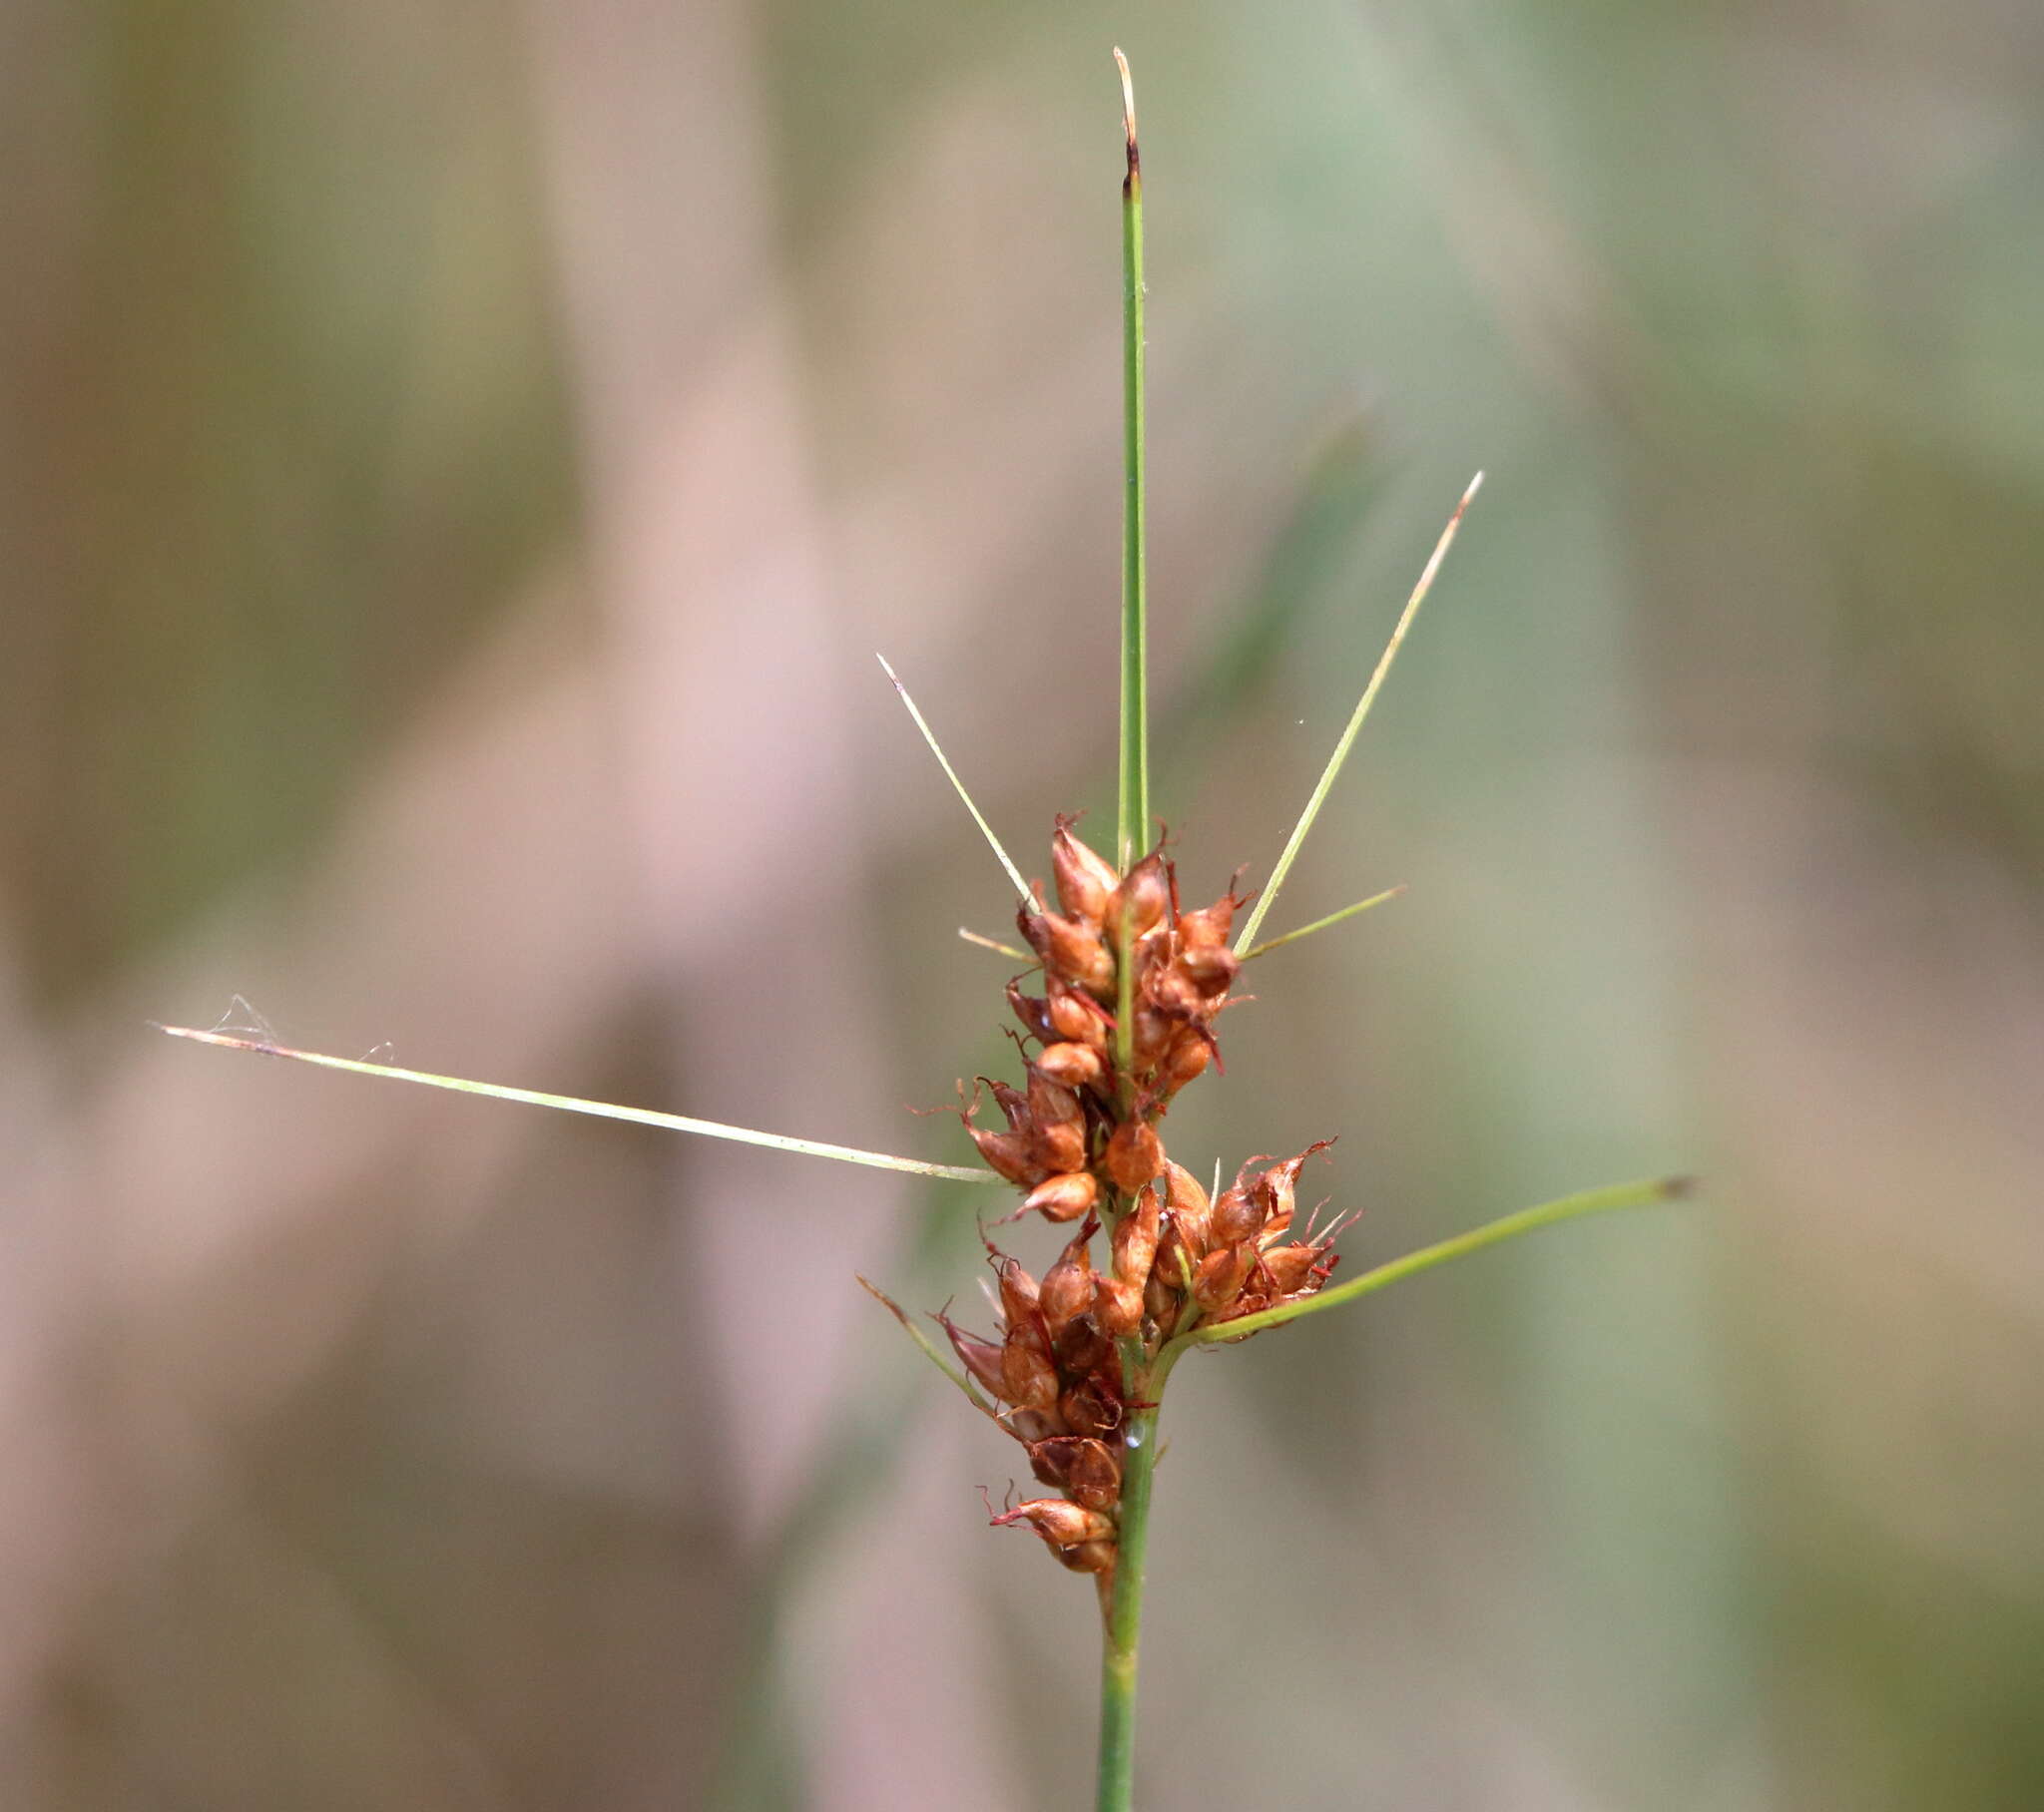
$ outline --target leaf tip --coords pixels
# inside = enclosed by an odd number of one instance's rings
[[[1127,192],[1132,193],[1140,183],[1140,161],[1132,78],[1127,58],[1119,47],[1115,47],[1113,53],[1119,72],[1123,94],[1128,171]]]

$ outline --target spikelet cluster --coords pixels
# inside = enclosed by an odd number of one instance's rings
[[[989,1243],[1000,1322],[991,1340],[938,1316],[965,1370],[998,1404],[998,1420],[1026,1448],[1033,1478],[1061,1495],[1024,1500],[994,1521],[1032,1526],[1065,1567],[1111,1580],[1115,1559],[1129,1381],[1172,1338],[1199,1323],[1225,1322],[1315,1292],[1334,1267],[1333,1234],[1294,1228],[1294,1195],[1301,1167],[1327,1140],[1289,1158],[1252,1157],[1218,1197],[1168,1154],[1159,1127],[1177,1094],[1219,1061],[1213,1023],[1229,1004],[1241,962],[1227,942],[1245,900],[1233,888],[1208,908],[1181,910],[1175,868],[1159,846],[1121,874],[1058,818],[1052,844],[1056,910],[1036,887],[1017,924],[1041,963],[1041,995],[1011,980],[1007,1000],[1022,1028],[1023,1086],[980,1078],[1006,1125],[981,1127],[982,1090],[960,1114],[983,1161],[1024,1193],[1012,1219],[1032,1213],[1077,1229],[1040,1280]],[[1095,1238],[1106,1232],[1106,1250],[1096,1263]]]

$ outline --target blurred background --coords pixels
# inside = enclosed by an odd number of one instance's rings
[[[0,1802],[13,1809],[1037,1808],[1089,1802],[1096,1637],[1091,1589],[982,1510],[1020,1469],[852,1281],[929,1309],[973,1291],[981,1192],[173,1045],[145,1022],[264,1025],[284,1042],[960,1162],[952,1082],[1004,1063],[1003,963],[954,931],[1004,932],[1006,887],[872,662],[892,659],[1010,847],[1039,872],[1054,810],[1110,827],[1119,503],[1119,41],[1135,65],[1149,195],[1157,799],[1194,896],[1267,872],[1454,499],[1479,465],[1489,482],[1270,930],[1405,881],[1396,904],[1269,958],[1172,1135],[1195,1168],[1331,1136],[1351,1270],[1539,1198],[1659,1170],[1706,1177],[1696,1202],[1552,1233],[1179,1371],[1161,1480],[1143,1699],[1147,1804],[1481,1809],[2030,1808],[2044,1802],[2044,16],[2019,5],[1326,5],[544,4],[7,0],[0,7]]]

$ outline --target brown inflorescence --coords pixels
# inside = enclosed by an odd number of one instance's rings
[[[995,1340],[978,1338],[939,1316],[965,1369],[995,1402],[997,1419],[1026,1449],[1033,1478],[1063,1495],[1025,1501],[994,1521],[1031,1526],[1065,1566],[1111,1582],[1115,1558],[1129,1388],[1168,1341],[1200,1323],[1225,1323],[1318,1291],[1334,1266],[1333,1233],[1293,1232],[1299,1171],[1325,1140],[1288,1159],[1251,1158],[1217,1198],[1167,1153],[1160,1128],[1177,1093],[1216,1064],[1215,1020],[1229,1003],[1240,962],[1227,942],[1244,899],[1233,887],[1210,907],[1181,912],[1175,868],[1160,845],[1122,874],[1075,835],[1073,819],[1059,817],[1052,842],[1054,911],[1037,884],[1017,923],[1041,965],[1040,995],[1011,980],[1006,999],[1023,1030],[1024,1086],[983,1078],[960,1115],[985,1163],[1024,1192],[1012,1219],[1034,1211],[1053,1223],[1082,1223],[1040,1280],[989,1243],[1000,1323]],[[988,1093],[1006,1122],[1000,1131],[973,1124]],[[1127,1038],[1121,1037],[1123,962],[1130,964]],[[1106,1230],[1105,1265],[1096,1268],[1093,1240]]]

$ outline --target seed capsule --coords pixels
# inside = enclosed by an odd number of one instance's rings
[[[1144,1310],[1144,1287],[1142,1281],[1097,1274],[1095,1282],[1095,1299],[1092,1314],[1102,1331],[1117,1338],[1134,1335],[1140,1327]]]
[[[1246,901],[1246,897],[1237,895],[1232,891],[1211,907],[1180,914],[1179,929],[1183,945],[1188,949],[1215,949],[1225,947],[1231,931],[1235,914]]]
[[[1086,1157],[1086,1132],[1083,1119],[1075,1119],[1039,1126],[1030,1144],[1030,1154],[1041,1166],[1041,1173],[1071,1173],[1083,1169]]]
[[[1009,1328],[1029,1319],[1037,1312],[1040,1286],[1020,1262],[1011,1256],[999,1255],[996,1269],[1004,1318]]]
[[[1011,1328],[1001,1351],[1003,1385],[1002,1395],[1019,1407],[1048,1411],[1056,1405],[1059,1393],[1058,1377],[1043,1330],[1032,1321]]]
[[[1084,993],[1054,980],[1048,994],[1047,1013],[1054,1031],[1059,1039],[1083,1044],[1104,1057],[1109,1045],[1110,1029],[1106,1011]]]
[[[965,1332],[944,1316],[938,1318],[965,1368],[976,1381],[997,1398],[1008,1399],[1001,1347]]]
[[[980,1082],[991,1092],[1006,1121],[1010,1132],[1026,1132],[1031,1130],[1033,1122],[1028,1096],[1005,1082],[997,1079],[981,1078]]]
[[[1207,1004],[1205,994],[1176,963],[1159,969],[1145,979],[1144,993],[1147,1003],[1177,1027],[1205,1012]]]
[[[1210,1249],[1252,1240],[1263,1228],[1268,1217],[1268,1208],[1256,1189],[1238,1184],[1223,1193],[1214,1204],[1208,1231]]]
[[[1195,1256],[1203,1256],[1207,1247],[1207,1231],[1211,1215],[1211,1204],[1207,1189],[1187,1168],[1173,1160],[1167,1160],[1164,1171],[1167,1193],[1167,1207],[1178,1228],[1182,1239]]]
[[[1181,1019],[1152,1006],[1142,1005],[1135,1009],[1132,1054],[1135,1067],[1140,1074],[1155,1070],[1179,1034],[1183,1023]]]
[[[1106,904],[1104,918],[1110,936],[1122,936],[1122,914],[1127,911],[1127,936],[1132,939],[1139,938],[1163,921],[1169,906],[1170,892],[1161,852],[1154,851],[1137,863]]]
[[[1052,1023],[1048,1005],[1045,1000],[1024,994],[1017,981],[1010,980],[1006,988],[1006,995],[1012,1010],[1027,1032],[1046,1043],[1050,1043],[1058,1036]]]
[[[1310,1286],[1313,1267],[1320,1258],[1320,1248],[1308,1243],[1289,1243],[1269,1248],[1263,1253],[1262,1262],[1277,1295],[1290,1295]]]
[[[1055,1410],[1013,1409],[1006,1413],[1005,1425],[1010,1433],[1027,1446],[1067,1432],[1063,1420]]]
[[[1257,1259],[1255,1243],[1247,1240],[1237,1244],[1221,1247],[1209,1253],[1196,1274],[1194,1286],[1194,1298],[1204,1310],[1211,1312],[1225,1307],[1239,1296]]]
[[[1054,1175],[1033,1189],[1023,1202],[1021,1212],[1039,1211],[1051,1222],[1064,1223],[1077,1219],[1095,1206],[1098,1198],[1098,1181],[1089,1171],[1073,1170]]]
[[[1087,1312],[1082,1313],[1071,1321],[1056,1340],[1055,1353],[1062,1375],[1068,1379],[1087,1377],[1109,1363],[1113,1352],[1112,1341],[1100,1328],[1090,1311],[1092,1286],[1090,1282]]]
[[[1226,945],[1186,947],[1176,965],[1202,996],[1210,998],[1226,993],[1240,969],[1240,961]]]
[[[1145,1189],[1139,1197],[1136,1207],[1117,1224],[1112,1239],[1113,1267],[1116,1277],[1138,1284],[1145,1282],[1150,1275],[1159,1240],[1162,1192],[1153,1187]]]
[[[1114,1521],[1105,1515],[1062,1499],[1029,1500],[993,1520],[994,1527],[1009,1526],[1022,1521],[1030,1523],[1049,1545],[1061,1549],[1110,1539],[1115,1533]]]
[[[1053,840],[1053,868],[1058,896],[1065,913],[1098,928],[1102,923],[1109,900],[1120,879],[1115,868],[1071,832],[1070,825],[1074,820],[1059,816]]]
[[[1082,1119],[1079,1098],[1074,1089],[1044,1071],[1039,1064],[1029,1066],[1027,1100],[1030,1113],[1038,1127]]]
[[[1016,1132],[993,1132],[974,1128],[968,1124],[966,1129],[987,1165],[1009,1182],[1032,1189],[1051,1172],[1035,1153],[1031,1136]]]
[[[1145,1285],[1144,1304],[1146,1316],[1157,1324],[1160,1333],[1168,1336],[1176,1323],[1178,1311],[1183,1299],[1178,1288],[1166,1280],[1166,1274],[1161,1267],[1153,1270]]]
[[[1110,1510],[1120,1497],[1121,1467],[1114,1450],[1096,1438],[1063,1436],[1036,1443],[1029,1449],[1033,1475],[1043,1483],[1057,1487],[1084,1508],[1100,1511]]]
[[[1117,1555],[1117,1546],[1112,1540],[1100,1540],[1069,1547],[1052,1549],[1057,1559],[1068,1569],[1076,1572],[1106,1576],[1114,1572]]]
[[[1037,1059],[1036,1067],[1042,1074],[1070,1090],[1079,1090],[1101,1081],[1105,1073],[1105,1064],[1101,1053],[1088,1044],[1074,1041],[1049,1043]]]
[[[1159,1085],[1167,1096],[1175,1094],[1206,1071],[1213,1059],[1215,1051],[1213,1038],[1197,1026],[1188,1026],[1172,1043],[1159,1067]]]
[[[1068,984],[1082,987],[1104,1000],[1112,996],[1115,984],[1115,964],[1112,956],[1096,930],[1078,920],[1051,913],[1030,913],[1026,908],[1018,911],[1017,926],[1045,965],[1047,973]]]
[[[1059,1398],[1058,1409],[1064,1421],[1073,1433],[1104,1437],[1110,1435],[1121,1426],[1124,1415],[1122,1399],[1109,1383],[1097,1375],[1085,1377],[1067,1388]]]
[[[1044,1275],[1039,1294],[1039,1311],[1054,1342],[1063,1334],[1068,1326],[1091,1306],[1094,1274],[1090,1262],[1090,1239],[1098,1224],[1091,1220],[1067,1246]]]
[[[1294,1210],[1295,1182],[1305,1160],[1316,1152],[1328,1148],[1332,1140],[1317,1141],[1295,1156],[1269,1167],[1252,1187],[1267,1209],[1266,1234],[1281,1232],[1289,1226]]]
[[[1124,1195],[1132,1196],[1157,1176],[1164,1165],[1164,1147],[1154,1129],[1139,1118],[1123,1122],[1108,1140],[1103,1162],[1109,1181]]]

